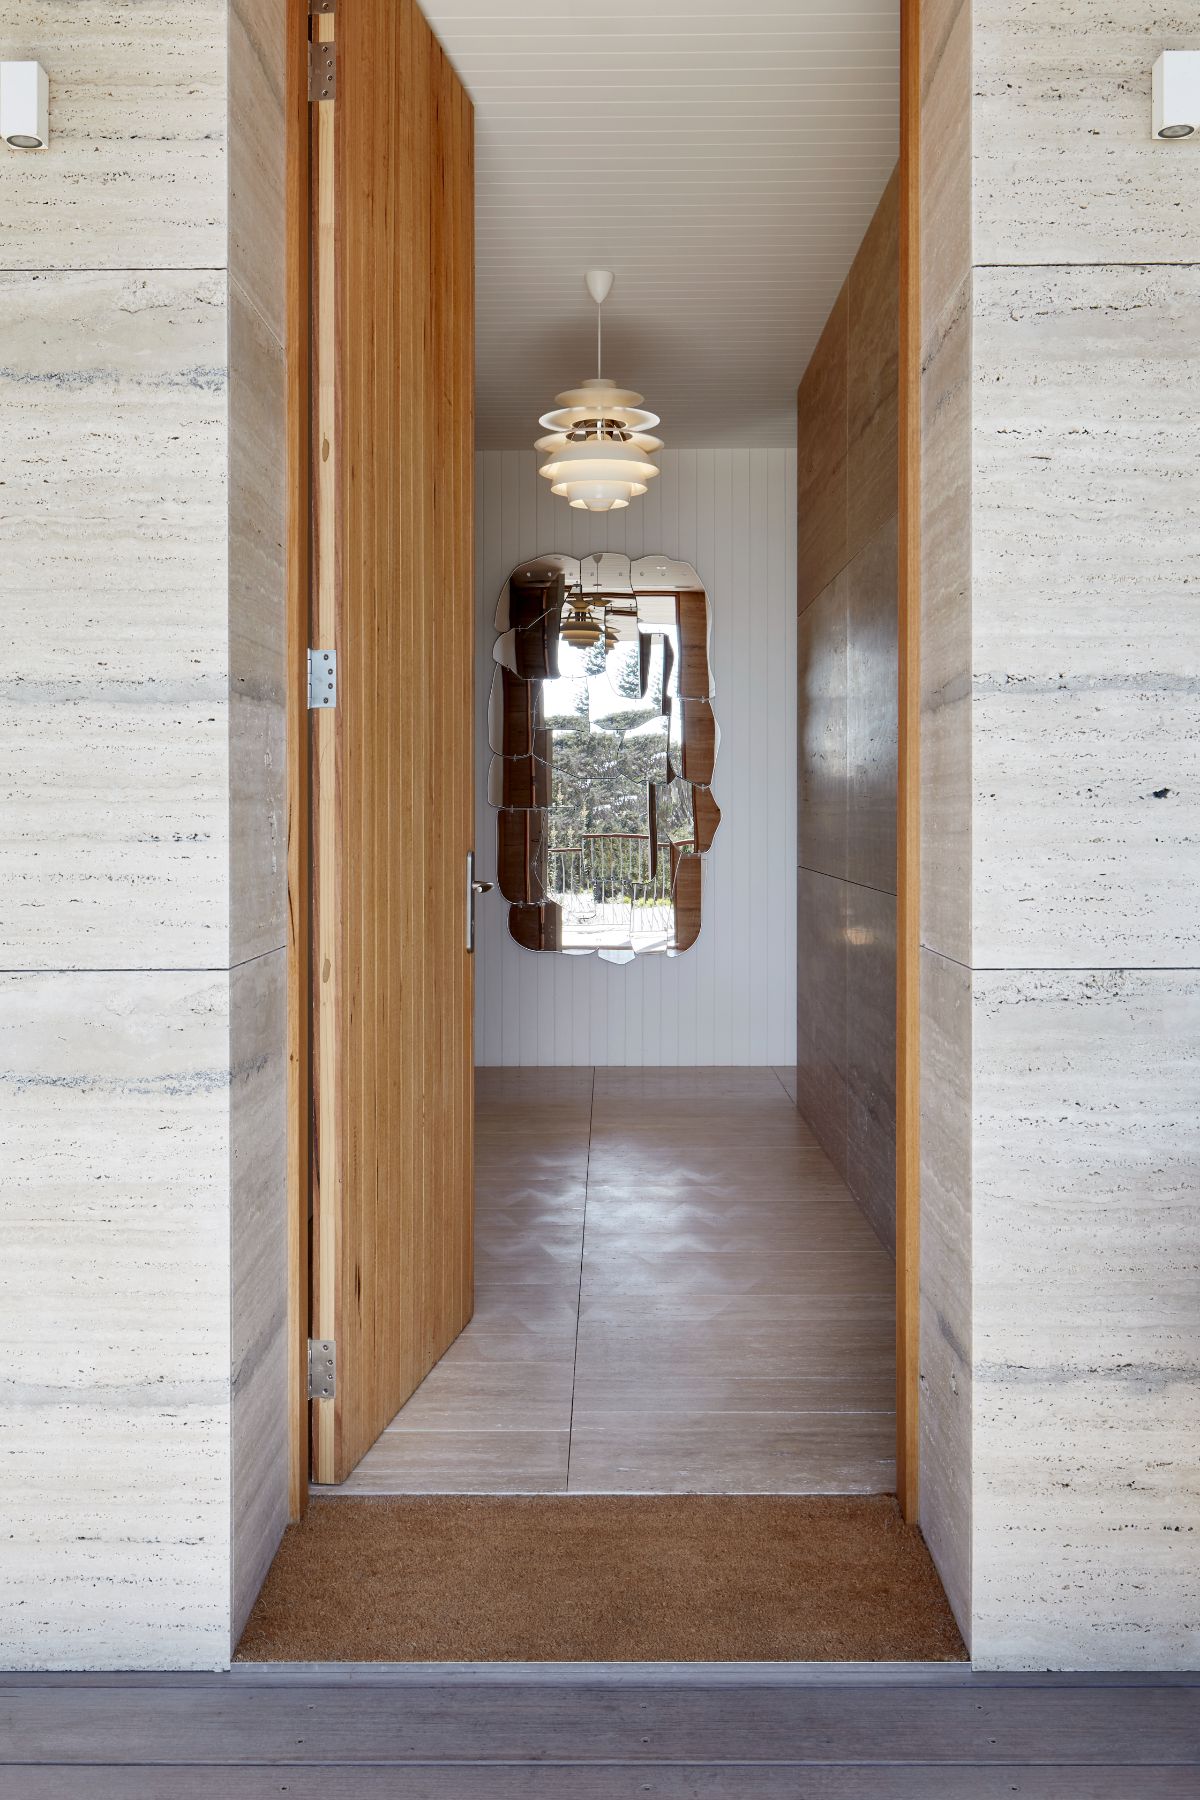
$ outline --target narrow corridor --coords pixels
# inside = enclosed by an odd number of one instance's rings
[[[794,1106],[790,1069],[486,1068],[477,1073],[476,1308],[474,1319],[346,1483],[341,1493],[864,1493],[891,1490],[894,1477],[894,1265]]]

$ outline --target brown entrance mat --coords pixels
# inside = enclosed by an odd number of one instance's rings
[[[961,1660],[964,1648],[922,1537],[902,1522],[894,1498],[715,1496],[549,1497],[319,1498],[285,1537],[236,1653],[244,1661],[588,1661]]]

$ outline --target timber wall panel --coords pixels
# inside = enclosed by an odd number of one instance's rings
[[[895,1240],[895,952],[897,704],[897,580],[898,182],[894,174],[883,194],[798,393],[799,469],[798,926],[798,1103],[889,1249]]]

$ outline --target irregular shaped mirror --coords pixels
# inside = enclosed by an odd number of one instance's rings
[[[694,943],[701,927],[702,857],[711,844],[721,816],[711,788],[720,738],[712,703],[709,605],[692,565],[657,556],[637,560],[607,552],[578,561],[558,555],[535,558],[514,568],[496,604],[493,684],[489,704],[489,800],[498,810],[498,883],[510,905],[509,934],[525,948],[627,961],[642,953],[676,954]]]

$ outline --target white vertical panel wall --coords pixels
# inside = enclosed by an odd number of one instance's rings
[[[539,552],[623,551],[633,557],[658,551],[693,562],[708,590],[713,616],[715,703],[722,738],[714,789],[724,820],[706,860],[703,927],[697,945],[677,958],[650,957],[628,965],[524,951],[508,937],[506,904],[496,892],[480,901],[476,980],[476,1062],[481,1065],[786,1064],[795,1056],[795,451],[788,450],[693,449],[662,453],[661,475],[644,498],[614,516],[581,514],[550,494],[533,451],[482,451],[477,458],[477,844],[481,876],[495,879],[496,816],[486,802],[487,730],[495,600],[512,565]]]

